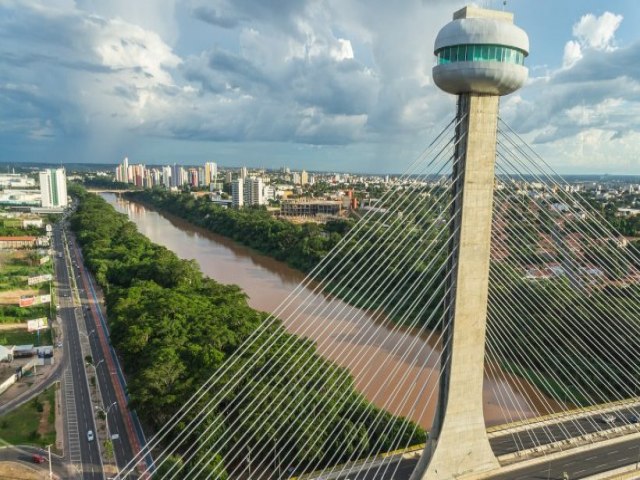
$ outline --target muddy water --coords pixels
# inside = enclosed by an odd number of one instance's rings
[[[322,355],[347,368],[352,372],[358,389],[373,403],[393,413],[408,417],[430,429],[437,399],[438,370],[440,346],[436,334],[385,326],[383,320],[370,312],[354,309],[343,302],[315,291],[313,286],[297,289],[295,297],[290,295],[306,276],[278,261],[236,244],[230,240],[194,226],[176,217],[155,211],[112,194],[104,193],[103,197],[133,221],[141,232],[154,242],[165,246],[182,258],[196,260],[205,274],[221,283],[238,285],[248,294],[248,302],[253,308],[277,314],[289,331],[313,339]],[[526,391],[525,395],[534,396],[535,387],[527,385],[523,389],[515,379],[503,374],[485,376],[484,407],[487,424],[492,425],[514,420],[524,415],[531,416],[547,412],[540,401],[531,409],[519,392]],[[515,397],[520,405],[506,404],[505,399]]]

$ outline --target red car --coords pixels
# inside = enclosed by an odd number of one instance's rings
[[[33,453],[32,458],[33,463],[41,464],[42,463],[46,462],[46,458],[43,456],[38,454],[34,454]]]

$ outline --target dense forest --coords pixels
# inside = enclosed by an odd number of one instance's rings
[[[361,308],[372,309],[393,305],[393,310],[386,313],[399,323],[435,327],[440,318],[429,309],[420,309],[420,297],[428,298],[436,291],[445,291],[444,271],[436,271],[445,263],[448,232],[446,225],[432,225],[441,210],[435,207],[429,215],[423,214],[432,203],[442,203],[449,198],[447,192],[441,192],[444,199],[426,199],[416,208],[411,200],[421,193],[421,188],[408,195],[403,192],[386,200],[394,205],[392,220],[381,228],[381,217],[373,215],[359,224],[358,231],[343,248],[337,251],[318,267],[321,261],[353,227],[355,221],[349,218],[332,220],[324,224],[310,223],[296,224],[275,217],[262,208],[227,209],[213,204],[203,197],[197,198],[188,193],[175,194],[159,189],[128,193],[127,197],[183,218],[194,224],[232,239],[308,273],[314,269],[315,278],[323,279],[325,290]],[[403,211],[402,217],[399,221],[395,211]],[[369,261],[372,254],[376,256],[376,262]],[[432,275],[425,275],[425,271],[431,271]]]
[[[204,276],[194,262],[181,260],[170,251],[149,241],[124,215],[118,213],[101,198],[74,186],[71,190],[80,203],[71,220],[87,264],[105,291],[111,340],[122,360],[128,379],[131,408],[136,409],[145,424],[155,430],[161,428],[204,382],[232,356],[247,337],[266,321],[266,315],[248,307],[245,295],[238,287],[222,285]],[[253,402],[267,409],[277,401],[283,401],[278,411],[291,412],[298,421],[317,432],[311,446],[304,443],[310,440],[304,436],[276,434],[289,426],[277,423],[269,416],[259,423],[247,423],[244,432],[249,438],[208,460],[210,465],[198,478],[226,478],[226,472],[247,457],[246,445],[272,445],[274,451],[283,452],[279,458],[252,458],[252,468],[273,471],[275,462],[304,471],[317,463],[324,466],[335,453],[341,461],[362,448],[363,455],[376,451],[394,449],[393,434],[382,434],[383,428],[402,433],[399,445],[425,442],[425,432],[412,423],[379,411],[355,391],[350,373],[321,358],[311,343],[285,333],[278,321],[269,321],[251,351],[210,390],[219,391],[229,379],[244,377],[257,387],[266,387],[271,395],[263,398],[239,395],[240,386],[227,393],[206,422],[188,433],[190,440],[184,445],[206,447],[198,436],[206,426],[214,425],[215,434],[206,444],[226,435],[241,435],[237,431],[227,432],[225,427],[235,421],[244,421]],[[295,367],[295,381],[301,381],[295,402],[289,401],[291,378],[282,378],[274,374],[284,365]],[[266,354],[260,363],[247,362],[250,353],[262,347]],[[278,346],[288,341],[295,346],[287,355],[278,352]],[[266,340],[274,331],[281,335],[275,345],[267,344]],[[185,465],[182,476],[188,476],[192,465]],[[209,393],[201,401],[203,405],[214,393]],[[380,414],[384,421],[376,423],[373,419]],[[181,457],[173,457],[171,462],[182,463]],[[186,456],[189,451],[185,446],[181,453]],[[339,434],[330,436],[335,426]]]
[[[563,220],[558,212],[542,208],[532,200],[514,194],[513,199],[497,209],[494,248],[504,250],[504,257],[495,257],[492,264],[488,340],[503,367],[531,381],[547,394],[559,400],[581,405],[628,397],[640,381],[640,371],[635,363],[635,334],[639,327],[637,318],[630,318],[629,312],[638,311],[639,289],[637,283],[618,284],[618,280],[632,274],[632,268],[640,269],[639,256],[610,242],[585,242],[594,227],[593,220],[577,218],[569,222]],[[297,225],[272,217],[266,211],[257,209],[227,210],[185,193],[175,195],[159,189],[129,194],[130,198],[179,216],[195,224],[229,237],[305,271],[310,271],[354,225],[350,220],[330,222],[323,226],[315,224]],[[437,261],[427,267],[434,254],[424,256],[427,246],[443,240],[432,236],[427,242],[421,236],[434,219],[405,214],[397,236],[374,232],[375,219],[350,240],[350,246],[362,244],[347,256],[339,253],[317,273],[322,278],[342,261],[353,266],[374,252],[393,299],[383,306],[393,305],[392,318],[408,323],[416,321],[419,326],[440,315],[431,316],[433,305],[419,310],[421,299],[443,290],[444,283],[440,267],[447,249],[441,249]],[[336,280],[327,279],[326,289],[362,307],[377,308],[374,293],[383,279],[364,286],[360,276],[352,279],[341,277],[339,292]],[[543,268],[552,262],[560,262],[566,271],[564,275],[536,281],[525,278],[525,269],[531,267]],[[401,264],[387,261],[398,248],[395,240],[406,231],[413,232],[403,242],[421,246]],[[604,274],[596,286],[585,277],[584,269],[599,264]],[[565,240],[575,234],[582,235],[584,248],[579,254]],[[552,253],[541,248],[541,235],[546,235],[552,243]],[[402,295],[417,282],[419,287],[408,297]],[[434,276],[439,278],[429,290],[424,290]],[[626,332],[632,335],[610,335],[609,332]],[[438,328],[438,323],[428,323],[427,327]]]

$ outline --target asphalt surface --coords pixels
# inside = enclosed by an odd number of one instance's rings
[[[71,294],[71,285],[65,258],[58,258],[57,253],[55,256],[59,303],[58,315],[63,323],[65,343],[63,347],[67,350],[68,362],[68,370],[73,383],[73,392],[75,399],[75,414],[74,421],[77,427],[72,430],[68,429],[65,433],[66,451],[70,451],[70,445],[79,446],[81,465],[81,478],[88,480],[103,480],[104,476],[98,440],[89,441],[86,433],[90,430],[96,434],[96,428],[94,416],[94,407],[91,401],[88,382],[85,369],[85,361],[82,355],[80,341]],[[54,244],[56,252],[62,251],[62,238],[60,225],[55,225],[54,230]]]
[[[599,413],[583,417],[578,420],[568,420],[557,424],[539,427],[525,431],[492,438],[490,442],[494,453],[498,456],[547,444],[596,432],[609,430],[615,427],[634,426],[640,431],[640,426],[637,422],[637,418],[640,418],[640,408],[622,408],[611,413],[616,420],[612,422],[603,421],[603,414]]]
[[[571,480],[578,479],[626,466],[633,465],[640,467],[640,440],[634,439],[611,446],[604,446],[575,454],[531,467],[527,467],[508,473],[491,477],[492,480],[563,480],[565,472]],[[416,459],[385,463],[382,467],[378,466],[354,473],[350,473],[337,477],[341,480],[408,480],[417,463]]]
[[[79,295],[93,360],[102,398],[101,408],[108,411],[107,418],[110,436],[119,436],[112,441],[117,465],[119,469],[124,468],[140,449],[140,444],[127,403],[126,396],[119,379],[116,364],[117,360],[109,346],[108,335],[100,318],[100,307],[92,280],[84,266],[80,252],[69,233],[68,238],[70,245],[73,270],[79,290]]]
[[[48,473],[49,468],[48,459],[48,451],[38,448],[30,446],[13,446],[0,448],[0,461],[11,461],[25,464],[32,468],[38,469]],[[51,454],[51,464],[53,473],[63,480],[69,478],[68,465],[61,457]],[[48,460],[41,464],[35,464],[32,459],[32,454],[37,454],[42,456]]]

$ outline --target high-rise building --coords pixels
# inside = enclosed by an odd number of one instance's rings
[[[217,164],[214,162],[207,162],[204,167],[205,171],[204,178],[204,185],[208,186],[212,183],[217,183]]]
[[[241,208],[244,204],[244,181],[239,178],[231,181],[232,189],[232,206],[235,208]]]
[[[164,166],[162,169],[162,183],[164,187],[169,188],[171,185],[171,167],[169,166]]]
[[[301,183],[301,177],[300,173],[296,172],[293,172],[292,177],[292,182],[296,185],[300,185]]]
[[[68,203],[67,198],[66,173],[64,168],[57,169],[48,169],[39,173],[41,199],[42,207],[48,208],[53,207],[66,207]]]
[[[125,157],[122,163],[117,166],[115,170],[115,177],[117,182],[125,183],[129,183],[129,168],[128,157]]]
[[[199,173],[197,168],[190,168],[188,171],[188,178],[187,183],[191,186],[196,188],[199,184]]]
[[[226,172],[225,177],[225,183],[231,183],[233,179],[233,176],[232,172]]]
[[[262,178],[249,177],[244,180],[244,205],[262,205],[265,203],[264,196],[264,187]]]
[[[172,168],[171,177],[171,187],[181,188],[184,184],[188,182],[187,173],[184,168],[179,165],[175,164],[170,168]]]
[[[240,170],[240,178],[243,180],[247,178],[248,176],[248,172],[247,167],[245,167],[243,166]]]
[[[303,170],[300,175],[300,181],[301,185],[305,185],[309,184],[309,177],[308,173],[304,170]]]

